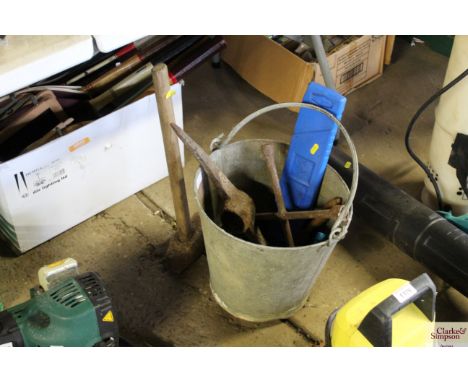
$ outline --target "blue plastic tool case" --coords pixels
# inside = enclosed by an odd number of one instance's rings
[[[325,115],[315,110],[302,108],[299,113],[283,172],[280,181],[286,208],[290,210],[309,210],[315,204],[333,145],[338,127],[332,120]],[[303,98],[303,102],[316,105],[332,113],[337,119],[341,120],[346,103],[346,98],[334,90],[325,87],[315,82],[311,82]]]

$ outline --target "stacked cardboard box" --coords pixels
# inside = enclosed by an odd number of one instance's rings
[[[324,82],[318,63],[314,62],[307,62],[268,37],[264,36],[226,36],[227,46],[222,59],[231,66],[240,76],[265,95],[277,102],[300,102],[309,83],[315,81],[323,84]],[[376,79],[382,74],[383,70],[386,41],[386,36],[357,36],[332,51],[327,56],[337,91],[346,94]]]

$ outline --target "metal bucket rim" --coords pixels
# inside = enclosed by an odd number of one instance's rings
[[[288,247],[266,246],[246,241],[235,236],[229,233],[216,224],[206,213],[204,207],[198,197],[198,192],[202,182],[202,168],[199,166],[196,171],[194,179],[194,190],[195,198],[200,214],[203,214],[216,229],[222,231],[222,233],[237,241],[258,247],[263,249],[268,248],[283,249],[291,251],[302,250],[305,248],[318,248],[324,245],[336,244],[339,240],[333,240],[331,243],[329,239],[313,244],[300,246]],[[266,142],[268,141],[283,144],[289,147],[289,144],[282,142],[269,139],[246,139],[244,140],[236,141],[222,147],[220,150],[226,147],[252,141],[257,142]],[[338,177],[345,187],[348,192],[350,192],[349,187],[344,180],[339,174],[331,165],[327,164],[327,169],[329,169]],[[347,211],[341,210],[339,214],[343,214]],[[348,220],[348,225],[351,223]],[[351,214],[352,212],[352,206],[351,208]]]
[[[353,175],[350,190],[350,196],[348,200],[342,208],[347,213],[340,214],[336,220],[329,236],[329,242],[338,241],[344,238],[347,232],[347,228],[349,225],[353,210],[352,205],[357,190],[359,174],[358,158],[355,146],[348,132],[341,122],[335,116],[325,109],[311,103],[295,102],[285,102],[266,106],[250,114],[233,127],[228,136],[224,139],[224,133],[213,140],[210,146],[213,151],[227,145],[242,128],[257,117],[272,111],[284,108],[298,107],[301,108],[311,109],[321,113],[329,118],[338,126],[346,141],[351,152],[352,162],[352,169]]]

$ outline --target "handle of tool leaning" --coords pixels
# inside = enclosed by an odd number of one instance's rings
[[[254,119],[264,114],[274,110],[285,108],[308,108],[319,112],[325,115],[333,121],[338,126],[346,141],[351,151],[353,176],[350,190],[350,194],[347,201],[341,210],[331,230],[328,241],[329,245],[342,239],[346,235],[348,224],[352,217],[352,205],[357,189],[359,174],[359,170],[357,153],[354,145],[347,131],[340,121],[331,113],[324,109],[312,104],[296,102],[289,102],[271,105],[258,110],[251,114],[235,125],[226,138],[222,141],[222,136],[214,139],[211,144],[211,149],[214,150],[222,147],[228,144],[243,127]]]
[[[392,316],[413,302],[431,322],[434,321],[436,287],[430,277],[424,273],[402,287],[376,306],[365,316],[358,329],[374,347],[385,347],[392,346]],[[394,295],[400,291],[405,291],[405,289],[414,292],[406,298],[399,296],[398,300]]]
[[[154,85],[158,111],[166,158],[171,189],[177,224],[177,231],[180,241],[188,241],[192,236],[193,232],[191,224],[188,203],[185,186],[183,169],[178,140],[177,136],[171,127],[171,123],[175,123],[175,116],[171,97],[172,97],[168,73],[168,69],[165,64],[161,63],[155,66],[152,70],[153,85]]]

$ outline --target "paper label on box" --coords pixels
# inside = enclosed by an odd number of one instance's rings
[[[68,150],[71,152],[73,152],[80,148],[81,147],[89,143],[90,142],[90,138],[88,137],[86,137],[82,139],[70,146],[69,146]]]
[[[338,54],[336,61],[336,87],[338,91],[349,87],[348,82],[356,83],[365,79],[367,75],[367,67],[368,65],[371,41],[367,40],[360,44],[350,51],[342,55]]]
[[[342,94],[347,94],[351,91],[371,80],[382,73],[383,63],[383,55],[385,47],[385,36],[361,36],[361,37],[341,47],[336,51],[328,56],[328,60],[331,72],[335,82],[336,90]],[[314,81],[324,85],[325,83],[318,62],[314,66],[315,74]]]
[[[23,198],[28,198],[39,193],[47,190],[57,184],[64,181],[69,177],[61,159],[56,159],[48,164],[37,167],[30,170],[24,170],[14,173],[14,181],[19,195]]]

